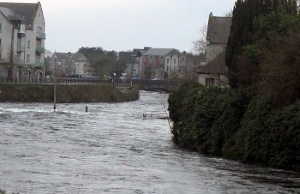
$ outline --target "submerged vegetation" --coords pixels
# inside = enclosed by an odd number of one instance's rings
[[[174,142],[182,147],[208,155],[217,156],[249,163],[261,164],[276,168],[300,171],[300,64],[300,35],[300,20],[297,1],[289,0],[272,0],[268,1],[254,0],[237,0],[233,12],[231,31],[226,51],[226,64],[229,69],[230,88],[205,88],[195,83],[185,83],[169,97],[169,104],[170,118],[175,122],[172,130]]]

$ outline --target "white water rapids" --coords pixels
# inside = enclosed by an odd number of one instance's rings
[[[57,104],[57,111],[53,111],[53,104],[31,103],[0,103],[0,189],[4,189],[9,193],[15,192],[32,194],[57,193],[92,193],[148,193],[169,194],[231,193],[300,193],[300,182],[299,173],[281,171],[264,168],[221,159],[204,157],[198,154],[177,148],[171,141],[172,136],[167,119],[160,119],[166,116],[167,100],[168,94],[141,91],[139,101],[120,103],[70,104]],[[89,112],[84,112],[87,105]]]

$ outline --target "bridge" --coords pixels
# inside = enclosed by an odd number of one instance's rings
[[[58,78],[57,80],[57,84],[62,85],[86,85],[109,84],[114,84],[116,87],[125,88],[133,87],[131,86],[134,85],[138,86],[140,90],[155,91],[161,91],[170,92],[176,89],[176,88],[180,83],[180,81],[172,80],[158,80],[140,79],[126,80],[122,80],[118,79],[118,80],[109,79],[93,78],[84,77],[82,78]],[[19,84],[52,84],[54,83],[54,79],[40,79],[39,81],[35,81],[19,82],[14,82],[10,80],[2,81],[5,82],[9,82]]]
[[[114,84],[119,87],[129,87],[133,85],[138,85],[141,90],[156,91],[164,91],[169,92],[175,90],[177,86],[178,86],[180,82],[179,81],[171,80],[154,80],[144,79],[124,80],[114,80],[110,79],[90,78],[59,78],[57,81],[58,84],[66,84],[64,85],[72,84],[70,85],[79,84],[87,84],[91,85],[98,84],[109,83]]]
[[[152,80],[141,79],[137,80],[132,80],[133,84],[139,85],[139,86],[141,90],[156,91],[163,91],[170,92],[175,90],[180,83],[179,81],[171,80]]]

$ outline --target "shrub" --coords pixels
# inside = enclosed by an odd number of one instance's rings
[[[262,164],[272,167],[300,171],[300,164],[300,101],[280,109],[273,108],[273,98],[253,94],[252,89],[232,89],[210,88],[204,88],[194,84],[183,84],[177,91],[170,95],[169,100],[169,109],[171,118],[174,123],[172,131],[174,143],[184,148],[197,151],[209,155],[220,156],[226,158],[238,160],[249,163]]]

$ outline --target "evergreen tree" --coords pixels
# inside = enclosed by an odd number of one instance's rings
[[[261,16],[265,16],[279,9],[279,7],[283,7],[287,12],[289,14],[297,15],[297,2],[294,0],[237,0],[233,10],[233,13],[231,30],[226,51],[226,64],[229,69],[229,73],[230,83],[232,87],[237,87],[252,84],[257,78],[257,74],[258,64],[257,60],[259,52],[257,52],[257,43],[261,37],[254,31],[255,25],[255,21]],[[272,26],[276,26],[280,22],[274,18],[273,23],[268,23]],[[263,33],[259,35],[264,36]]]

